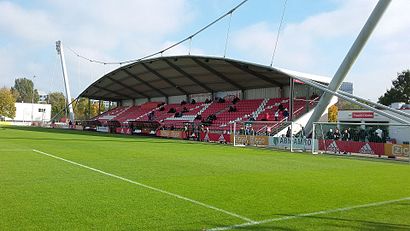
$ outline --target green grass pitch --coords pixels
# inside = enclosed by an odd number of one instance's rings
[[[204,230],[218,228],[240,230],[410,230],[410,164],[319,155],[289,153],[263,149],[244,148],[166,139],[103,135],[94,133],[34,128],[0,127],[0,230]],[[59,159],[33,151],[34,149],[66,160]],[[246,223],[244,227],[232,227]],[[257,223],[264,220],[272,220],[268,222]],[[250,225],[249,220],[256,222]]]

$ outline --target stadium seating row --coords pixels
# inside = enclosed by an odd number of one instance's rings
[[[171,104],[166,104],[158,102],[149,102],[136,106],[130,106],[126,107],[122,106],[112,109],[92,119],[97,120],[106,125],[107,121],[114,120],[122,124],[128,121],[159,121],[163,126],[170,127],[174,125],[175,128],[185,122],[193,122],[195,119],[209,122],[209,130],[224,130],[230,126],[234,121],[260,120],[272,121],[276,120],[281,121],[285,119],[285,115],[283,112],[289,108],[289,98],[273,98],[269,99],[235,100],[226,100],[223,102],[218,102],[214,101],[205,103],[204,102]],[[296,99],[294,102],[294,112],[293,116],[299,116],[306,112],[306,101],[302,99]],[[314,102],[310,101],[308,105],[313,106]],[[275,118],[275,112],[278,112],[278,118]]]

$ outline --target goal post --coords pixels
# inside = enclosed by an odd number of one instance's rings
[[[290,150],[291,152],[310,151],[311,139],[307,139],[304,133],[304,128],[299,124],[294,122],[280,121],[238,121],[233,124],[231,134],[233,135],[232,140],[234,146],[242,147],[247,146],[264,147]]]
[[[339,154],[375,155],[379,157],[385,157],[409,160],[410,148],[409,144],[410,140],[410,124],[376,123],[346,123],[340,122],[336,123],[324,122],[313,122],[312,141],[313,143],[311,151],[314,154],[322,153]]]

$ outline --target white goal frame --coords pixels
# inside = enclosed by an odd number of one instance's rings
[[[233,137],[233,145],[236,147],[243,147],[247,146],[262,147],[274,148],[290,150],[292,152],[309,151],[311,148],[306,148],[302,145],[300,145],[302,138],[304,142],[306,139],[305,134],[301,133],[303,126],[299,124],[294,122],[280,121],[237,121],[233,123],[231,134]],[[286,137],[287,127],[289,127],[290,131],[291,137]],[[255,127],[258,128],[252,131],[247,126],[248,124],[251,128]],[[279,139],[281,144],[282,145],[277,145]],[[239,126],[243,127],[242,132]],[[299,145],[295,145],[297,141]],[[240,138],[240,141],[237,140]]]

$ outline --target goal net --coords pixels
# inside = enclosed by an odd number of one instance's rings
[[[409,159],[410,147],[409,148],[410,136],[410,125],[402,124],[380,123],[339,123],[317,122],[313,124],[312,141],[315,143],[312,146],[312,153],[348,154],[369,155],[376,155],[380,157],[384,156],[386,157],[402,159]]]
[[[265,147],[281,149],[286,149],[292,151],[302,151],[311,150],[311,139],[306,138],[303,126],[297,123],[282,121],[236,121],[232,127],[232,142],[234,146],[246,146]]]

